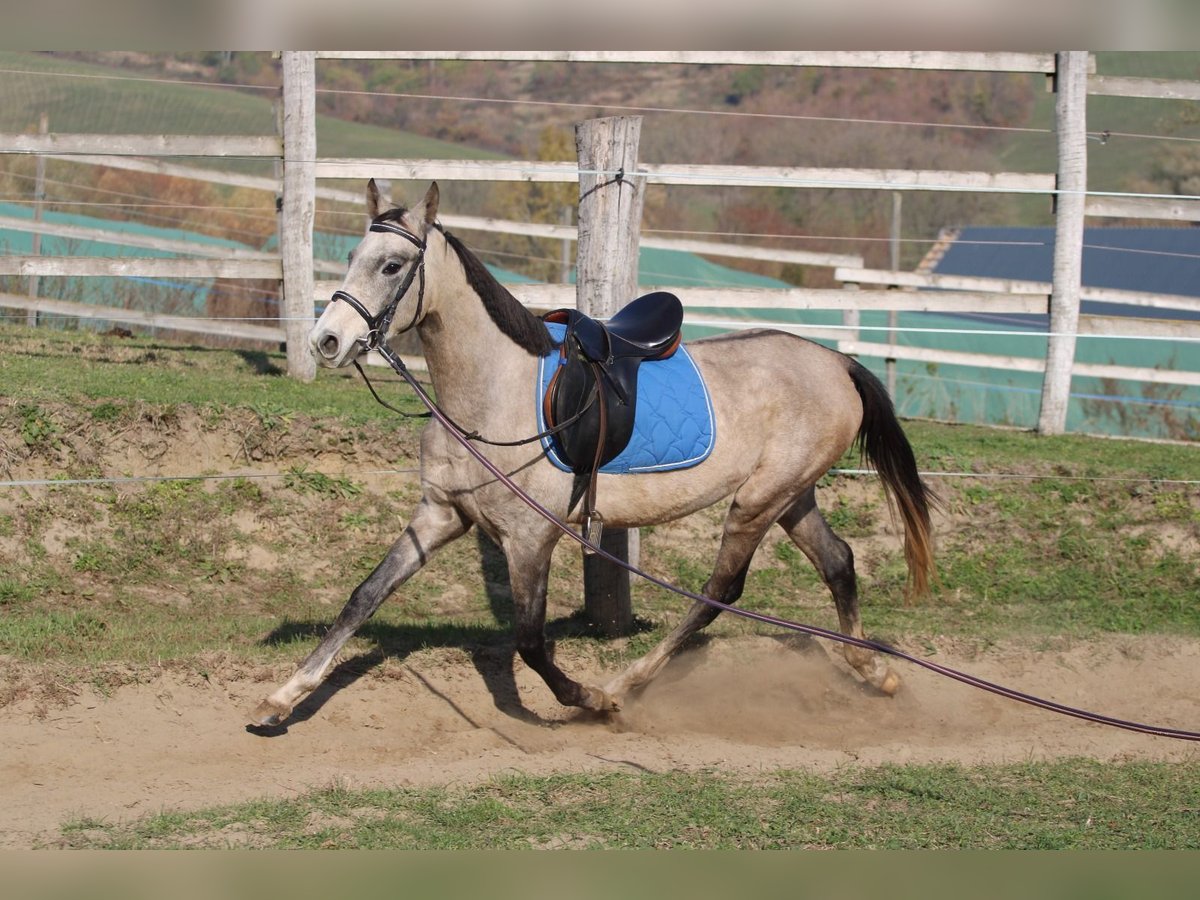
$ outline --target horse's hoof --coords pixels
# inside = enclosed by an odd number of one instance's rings
[[[602,688],[585,688],[586,696],[583,704],[584,708],[601,713],[610,713],[619,711],[621,707],[620,699]]]
[[[901,685],[901,679],[894,672],[889,670],[887,674],[878,685],[878,689],[884,694],[888,696],[894,696],[898,691]]]
[[[290,715],[291,709],[285,709],[269,700],[264,700],[250,715],[248,724],[253,727],[259,727],[266,728],[279,726]]]

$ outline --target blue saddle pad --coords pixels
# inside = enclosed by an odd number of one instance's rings
[[[601,467],[600,472],[611,474],[660,472],[691,467],[705,460],[711,453],[715,440],[715,418],[710,397],[700,373],[685,346],[681,345],[672,356],[664,360],[643,361],[638,368],[637,397],[633,433],[629,443],[620,454]],[[558,349],[539,359],[535,399],[539,432],[548,428],[543,415],[543,398],[558,363]],[[553,437],[544,437],[541,442],[550,461],[559,469],[572,471],[561,459]],[[545,323],[555,342],[562,342],[567,327],[559,323]]]

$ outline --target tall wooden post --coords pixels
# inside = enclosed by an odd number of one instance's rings
[[[581,173],[577,257],[577,307],[590,316],[608,318],[637,295],[639,234],[644,200],[645,178],[637,176],[637,155],[642,121],[641,117],[610,117],[583,122],[576,126],[576,146]],[[596,556],[584,556],[585,608],[591,620],[606,634],[613,636],[630,633],[633,621],[628,572]],[[636,555],[637,531],[605,528],[601,542],[602,548],[624,560]],[[603,513],[603,495],[598,506]]]
[[[900,266],[900,239],[902,204],[902,191],[892,191],[892,209],[890,233],[890,267],[893,272],[898,271]],[[885,361],[886,386],[889,397],[896,403],[896,358],[890,355]],[[887,323],[889,327],[888,336],[888,345],[894,347],[897,341],[898,311],[893,310],[888,312]]]
[[[315,51],[282,51],[283,108],[283,199],[280,220],[280,242],[283,266],[283,311],[286,341],[288,374],[303,381],[311,381],[315,376],[316,364],[308,346],[307,337],[315,317],[313,261],[313,228],[315,213],[316,120],[315,115]]]
[[[1055,87],[1058,152],[1055,243],[1048,346],[1038,430],[1043,434],[1060,434],[1065,431],[1079,315],[1087,165],[1086,98],[1088,52],[1083,51],[1060,51],[1057,55]]]
[[[44,155],[38,154],[35,164],[35,180],[33,218],[35,223],[42,222],[45,197],[45,182],[46,160]],[[40,287],[40,275],[29,275],[27,293],[33,299],[38,298]],[[41,232],[34,230],[32,237],[31,255],[37,257],[41,252]],[[42,112],[40,116],[38,134],[43,135],[48,134],[48,113]],[[27,311],[27,325],[36,327],[38,323],[38,313],[35,307]]]

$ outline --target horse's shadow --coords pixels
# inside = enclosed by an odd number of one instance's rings
[[[513,669],[512,604],[506,561],[502,552],[488,537],[476,530],[482,574],[495,625],[462,625],[456,624],[398,625],[368,621],[357,634],[375,644],[372,650],[345,660],[335,666],[319,687],[296,706],[286,721],[278,726],[247,726],[247,730],[262,736],[274,736],[286,733],[289,727],[310,719],[341,691],[388,660],[404,660],[419,648],[452,647],[466,651],[492,697],[496,708],[506,715],[534,724],[548,724],[547,720],[522,705]],[[265,646],[312,642],[324,637],[329,622],[291,620],[281,623],[261,640]],[[547,638],[552,641],[567,637],[594,636],[599,632],[581,611],[572,615],[548,621],[546,625]]]

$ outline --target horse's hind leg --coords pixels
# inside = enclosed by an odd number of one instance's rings
[[[842,632],[851,637],[863,639],[853,555],[850,547],[832,531],[816,506],[814,491],[810,489],[778,522],[813,564],[831,592],[836,606]],[[844,644],[844,654],[847,662],[860,673],[865,680],[885,694],[892,695],[899,689],[900,679],[882,660],[877,652],[850,644]]]
[[[765,509],[756,503],[746,502],[750,492],[744,484],[735,497],[726,520],[722,539],[713,573],[702,590],[703,595],[726,604],[735,604],[742,594],[751,558],[767,531],[777,518],[780,509]],[[625,694],[649,682],[662,668],[674,653],[695,633],[710,624],[720,613],[721,608],[696,600],[683,620],[651,650],[605,686],[605,690],[619,701]]]
[[[250,716],[250,724],[256,726],[277,726],[290,715],[297,702],[319,686],[327,674],[338,651],[396,588],[418,571],[435,551],[464,533],[470,525],[454,509],[423,500],[409,525],[374,571],[355,590],[326,635],[289,680],[260,704]]]

